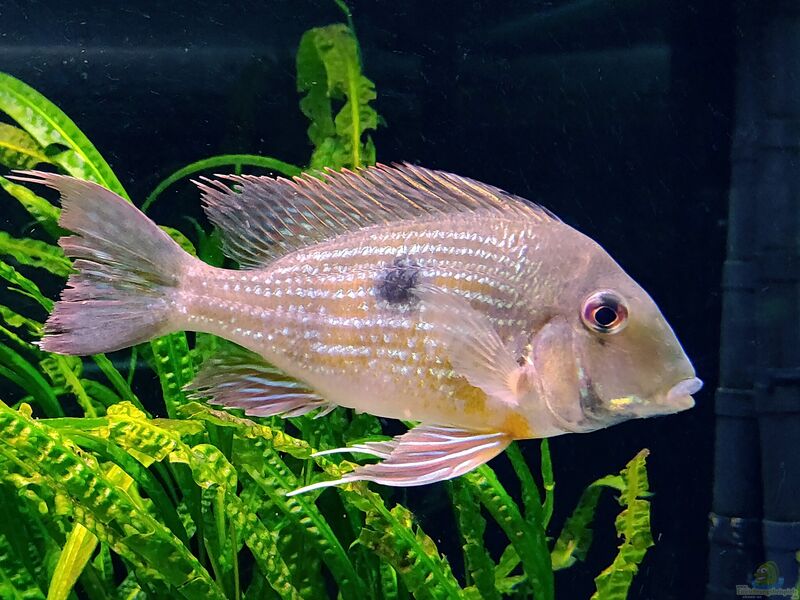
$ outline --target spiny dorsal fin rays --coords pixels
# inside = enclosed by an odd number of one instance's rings
[[[444,172],[404,164],[394,166],[378,165],[355,171],[345,170],[302,175],[292,180],[244,175],[220,175],[216,180],[204,178],[196,184],[202,192],[204,206],[210,219],[222,230],[225,252],[244,267],[258,268],[287,253],[363,228],[411,219],[427,218],[449,214],[485,211],[498,215],[513,216],[537,222],[556,220],[554,216],[544,209],[492,186]]]
[[[456,428],[431,425],[419,425],[402,435],[385,442],[368,442],[344,448],[338,448],[319,452],[315,456],[344,452],[364,453],[384,459],[378,463],[361,466],[338,480],[322,481],[288,492],[287,497],[322,488],[360,480],[369,481],[392,486],[416,486],[450,479],[461,475],[487,462],[505,449],[511,443],[511,436],[500,432],[477,432]]]

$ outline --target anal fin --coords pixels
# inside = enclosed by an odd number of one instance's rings
[[[242,348],[231,346],[206,360],[195,378],[186,388],[195,399],[207,399],[210,404],[243,409],[246,415],[264,417],[279,415],[283,417],[296,417],[318,409],[322,409],[315,417],[323,416],[337,406],[326,401],[305,384],[292,378],[256,354]]]
[[[462,475],[487,462],[505,449],[512,440],[508,434],[497,432],[478,432],[449,427],[421,425],[387,442],[368,442],[347,447],[321,451],[316,456],[342,452],[366,453],[384,460],[378,463],[361,466],[337,480],[321,481],[295,490],[286,495],[291,496],[317,489],[361,480],[374,482],[390,486],[404,487],[421,485],[450,479]]]

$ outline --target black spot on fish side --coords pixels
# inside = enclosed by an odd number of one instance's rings
[[[375,294],[378,299],[392,304],[408,304],[415,300],[413,292],[419,281],[419,275],[420,269],[419,264],[406,254],[397,256],[376,278],[374,289]]]

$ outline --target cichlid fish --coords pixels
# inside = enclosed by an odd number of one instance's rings
[[[325,452],[360,451],[383,460],[357,468],[340,480],[319,482],[292,493],[363,479],[401,487],[445,480],[469,471],[500,453],[512,440],[591,431],[633,418],[667,414],[690,408],[702,383],[655,303],[598,244],[559,220],[547,210],[501,190],[470,179],[405,164],[303,176],[292,180],[230,175],[198,182],[207,216],[222,232],[225,252],[242,270],[214,268],[189,255],[132,204],[97,184],[43,172],[22,172],[17,180],[45,184],[61,192],[61,226],[76,234],[59,240],[76,269],[46,325],[41,347],[47,351],[83,355],[117,350],[178,330],[206,331],[234,342],[243,348],[208,359],[190,387],[196,395],[255,416],[295,416],[342,406],[384,417],[415,420],[421,424],[388,442],[371,442]]]

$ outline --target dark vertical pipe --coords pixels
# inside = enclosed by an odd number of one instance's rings
[[[758,292],[756,296],[757,340],[756,406],[759,416],[761,436],[764,513],[763,529],[766,558],[776,564],[782,587],[794,587],[798,578],[798,564],[795,554],[800,548],[800,403],[800,226],[800,2],[784,0],[763,4],[768,10],[765,18],[763,59],[764,121],[758,203]]]
[[[709,534],[709,576],[707,600],[719,600],[735,597],[735,586],[747,583],[747,577],[762,556],[760,523],[762,506],[760,479],[758,424],[754,417],[753,388],[756,333],[753,312],[755,293],[755,228],[758,161],[757,142],[762,110],[758,88],[760,31],[759,10],[754,3],[741,3],[737,13],[737,53],[735,131],[731,158],[732,164],[728,224],[727,257],[724,267],[720,359],[720,382],[715,399],[716,424],[715,437],[714,489]]]

